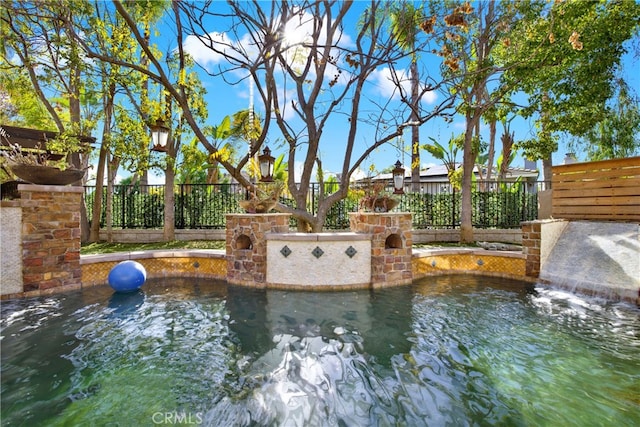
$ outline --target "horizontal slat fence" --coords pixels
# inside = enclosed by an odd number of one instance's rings
[[[552,216],[555,218],[585,220],[640,222],[640,157],[629,158],[553,166],[552,187],[553,191],[552,202]]]

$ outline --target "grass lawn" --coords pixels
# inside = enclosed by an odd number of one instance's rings
[[[219,240],[208,240],[206,241],[175,241],[165,242],[143,243],[112,243],[100,242],[83,244],[81,247],[81,255],[98,254],[147,250],[193,249],[225,249],[225,241]]]

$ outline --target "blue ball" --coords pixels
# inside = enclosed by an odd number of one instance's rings
[[[134,261],[128,260],[126,261],[122,261],[112,268],[108,276],[108,284],[117,292],[132,292],[138,290],[143,285],[146,280],[146,271],[140,263]]]

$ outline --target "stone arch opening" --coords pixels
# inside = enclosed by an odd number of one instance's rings
[[[385,243],[385,249],[399,249],[403,248],[403,244],[402,239],[400,235],[396,233],[392,234],[391,234],[386,238]]]
[[[242,234],[237,237],[235,247],[236,250],[251,250],[253,247],[250,237],[244,234]]]

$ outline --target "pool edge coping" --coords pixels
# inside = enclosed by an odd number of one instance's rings
[[[105,254],[92,254],[80,255],[80,266],[102,263],[114,263],[130,260],[188,258],[199,259],[203,258],[212,259],[226,259],[226,249],[181,249],[167,250],[152,250],[117,252]],[[460,255],[510,258],[515,259],[525,259],[525,255],[521,252],[515,251],[508,251],[490,250],[473,247],[460,247],[456,248],[412,248],[412,260],[429,257]],[[466,274],[506,278],[533,283],[541,282],[538,278],[531,277],[509,273],[491,271],[471,270],[447,269],[418,275],[414,275],[413,279],[452,274]],[[13,299],[45,296],[79,290],[101,285],[97,284],[86,285],[82,284],[77,284],[11,294],[0,295],[0,300],[5,301]],[[396,284],[387,284],[383,285],[369,286],[375,288],[400,286]],[[343,287],[334,288],[322,286],[324,290],[336,290],[347,289]],[[180,278],[182,271],[176,271],[175,276]]]

